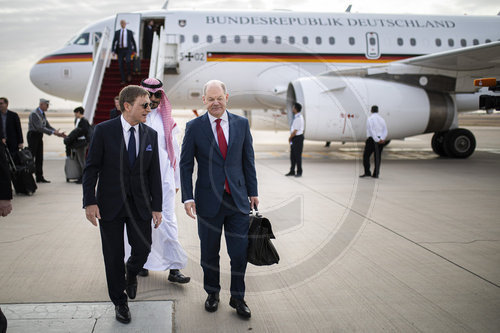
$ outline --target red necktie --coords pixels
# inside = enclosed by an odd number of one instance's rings
[[[222,128],[220,124],[221,120],[222,119],[217,119],[215,120],[216,124],[216,129],[219,147],[219,148],[224,159],[225,160],[226,159],[227,151],[227,142]],[[230,194],[231,193],[229,187],[228,182],[226,177],[225,182],[225,187],[226,191]]]

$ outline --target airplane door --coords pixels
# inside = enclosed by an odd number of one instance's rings
[[[137,47],[137,51],[141,50],[140,42],[141,44],[140,32],[141,18],[141,14],[133,13],[120,13],[116,15],[115,24],[115,31],[121,29],[120,22],[121,20],[125,20],[127,23],[126,29],[131,30],[134,34],[134,38]]]
[[[379,42],[378,34],[374,32],[369,32],[367,33],[366,34],[366,57],[369,59],[377,59],[380,57]]]

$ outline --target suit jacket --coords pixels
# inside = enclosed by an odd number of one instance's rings
[[[50,124],[46,118],[45,113],[42,114],[42,113],[38,107],[37,109],[36,109],[30,113],[29,120],[28,131],[33,131],[41,133],[44,133],[48,135],[52,135],[55,130]]]
[[[133,32],[131,30],[127,29],[127,48],[131,51],[137,51],[135,40],[133,36]],[[121,29],[115,31],[115,33],[112,44],[112,51],[116,53],[116,51],[119,47],[120,39],[120,35]]]
[[[0,141],[0,200],[12,200],[12,189],[11,184],[10,173],[8,163],[5,152],[6,146]],[[0,121],[1,123],[1,118]]]
[[[110,119],[112,119],[118,117],[122,114],[122,112],[116,108],[114,108],[110,110]]]
[[[83,207],[97,203],[103,220],[113,220],[121,210],[128,197],[131,197],[142,219],[150,221],[153,211],[162,212],[162,195],[161,178],[158,155],[157,132],[143,124],[139,124],[139,152],[134,166],[130,167],[122,129],[121,118],[116,118],[98,124],[95,128],[89,150],[83,175]],[[95,189],[98,181],[97,192]]]
[[[69,145],[70,146],[81,137],[84,136],[86,140],[88,137],[90,125],[88,121],[84,118],[81,118],[79,122],[77,127],[71,131],[63,141],[65,145]],[[76,118],[75,121],[76,123]]]
[[[18,145],[23,143],[23,135],[21,126],[20,119],[17,113],[9,110],[7,110],[6,127],[6,133],[4,133],[7,138],[7,145],[11,153],[18,151]]]
[[[231,194],[238,209],[243,213],[248,214],[250,209],[248,196],[258,196],[252,139],[247,119],[230,113],[228,112],[229,132],[228,150],[225,161],[215,139],[207,113],[187,123],[181,154],[180,168],[181,176],[182,201],[193,199],[193,190],[192,177],[195,157],[198,164],[198,170],[194,197],[197,212],[200,216],[209,217],[215,216],[219,210],[222,201],[225,179],[227,178]]]

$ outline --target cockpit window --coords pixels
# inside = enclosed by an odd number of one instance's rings
[[[73,44],[78,45],[88,45],[89,43],[89,33],[87,32],[85,33],[83,33],[74,40]]]

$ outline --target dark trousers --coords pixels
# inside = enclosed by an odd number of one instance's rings
[[[366,141],[363,156],[364,175],[372,175],[370,171],[370,160],[371,154],[374,154],[374,158],[375,166],[373,176],[378,176],[380,168],[382,151],[384,147],[384,144],[380,144],[374,141],[370,136]]]
[[[100,229],[108,290],[109,296],[112,302],[116,305],[127,303],[127,296],[124,292],[126,285],[124,257],[124,225],[127,224],[127,234],[129,243],[131,247],[131,255],[126,264],[129,276],[136,276],[146,262],[151,249],[151,220],[141,220],[132,200],[128,200],[118,215],[114,220],[108,221],[100,220]]]
[[[43,133],[32,131],[28,131],[27,136],[28,145],[31,152],[34,158],[35,166],[35,174],[37,180],[41,180],[43,177]]]
[[[290,154],[291,166],[290,171],[291,173],[295,173],[295,168],[297,165],[297,170],[296,174],[302,174],[302,156],[303,148],[304,136],[302,135],[297,135],[292,138],[291,150]]]
[[[122,81],[126,81],[126,77],[130,76],[132,71],[131,67],[132,65],[131,60],[131,56],[132,52],[130,48],[118,48],[117,50],[117,54],[120,72]],[[125,69],[124,67],[124,60],[126,64]]]
[[[222,227],[224,227],[225,238],[231,266],[231,283],[230,290],[233,297],[243,299],[245,292],[245,284],[244,279],[247,263],[248,232],[249,226],[249,216],[238,210],[231,196],[224,191],[223,200],[220,209],[215,217],[206,218],[198,215],[198,232],[200,240],[201,250],[201,264],[204,274],[204,288],[207,293],[217,293],[221,290],[220,283],[220,270],[219,266],[220,256],[219,256]]]

